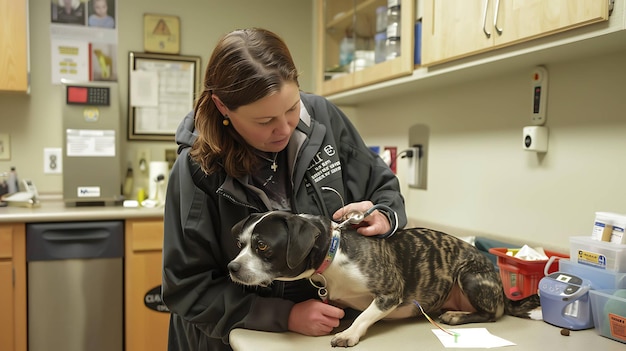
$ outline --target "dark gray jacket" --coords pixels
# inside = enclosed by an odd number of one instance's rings
[[[295,282],[276,282],[267,288],[244,288],[231,282],[228,276],[227,263],[238,254],[235,237],[231,233],[232,226],[250,213],[268,211],[269,203],[263,192],[250,185],[248,177],[233,179],[221,171],[208,176],[188,157],[189,147],[195,139],[193,112],[185,117],[176,134],[176,140],[179,145],[179,155],[170,174],[165,204],[163,262],[163,300],[173,314],[170,323],[169,350],[229,350],[228,336],[233,327],[269,331],[286,331],[289,313],[294,303],[317,297],[316,292],[306,280]],[[406,226],[406,214],[398,180],[381,158],[370,151],[346,116],[334,105],[322,97],[301,93],[301,112],[300,121],[287,147],[292,180],[292,212],[318,214],[330,216],[343,205],[337,194],[321,187],[330,187],[342,194],[346,204],[366,200],[389,206],[397,212],[399,228]]]

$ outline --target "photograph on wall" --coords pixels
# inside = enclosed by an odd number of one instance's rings
[[[113,45],[101,43],[93,43],[91,46],[91,81],[117,81],[118,77],[117,76],[116,51],[117,46]]]
[[[51,0],[51,22],[63,24],[84,26],[86,21],[85,3],[79,0]]]
[[[113,0],[89,0],[88,21],[88,26],[91,27],[109,28],[111,29],[115,28],[115,20],[114,16],[115,12],[115,5]]]
[[[71,77],[73,81],[118,81],[116,53],[118,45],[116,11],[117,0],[51,0],[50,31],[52,46],[52,84],[61,84],[61,79],[67,79]],[[68,47],[67,43],[73,43]]]

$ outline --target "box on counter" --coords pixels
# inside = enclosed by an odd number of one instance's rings
[[[573,275],[583,279],[590,280],[592,289],[598,290],[609,289],[626,289],[626,273],[621,273],[597,268],[592,266],[580,264],[572,261],[573,260],[559,260],[559,271]]]
[[[624,343],[626,343],[626,289],[610,289],[608,290],[590,290],[589,293],[591,303],[595,329],[599,335]]]
[[[577,263],[594,267],[622,273],[626,272],[626,244],[619,244],[606,242],[595,240],[590,237],[583,236],[581,237],[570,237],[570,260]]]

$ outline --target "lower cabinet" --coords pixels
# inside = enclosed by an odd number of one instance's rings
[[[13,224],[0,224],[0,350],[15,351],[27,351],[27,326],[26,317],[27,313],[26,302],[26,269],[25,246],[25,226],[22,222]]]
[[[167,349],[167,343],[169,320],[169,314],[160,300],[163,234],[163,219],[126,219],[125,228],[125,351],[139,351],[146,350],[155,351]]]

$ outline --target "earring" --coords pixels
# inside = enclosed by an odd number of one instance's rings
[[[226,117],[225,117],[222,122],[224,126],[228,126],[230,123],[229,119]]]

